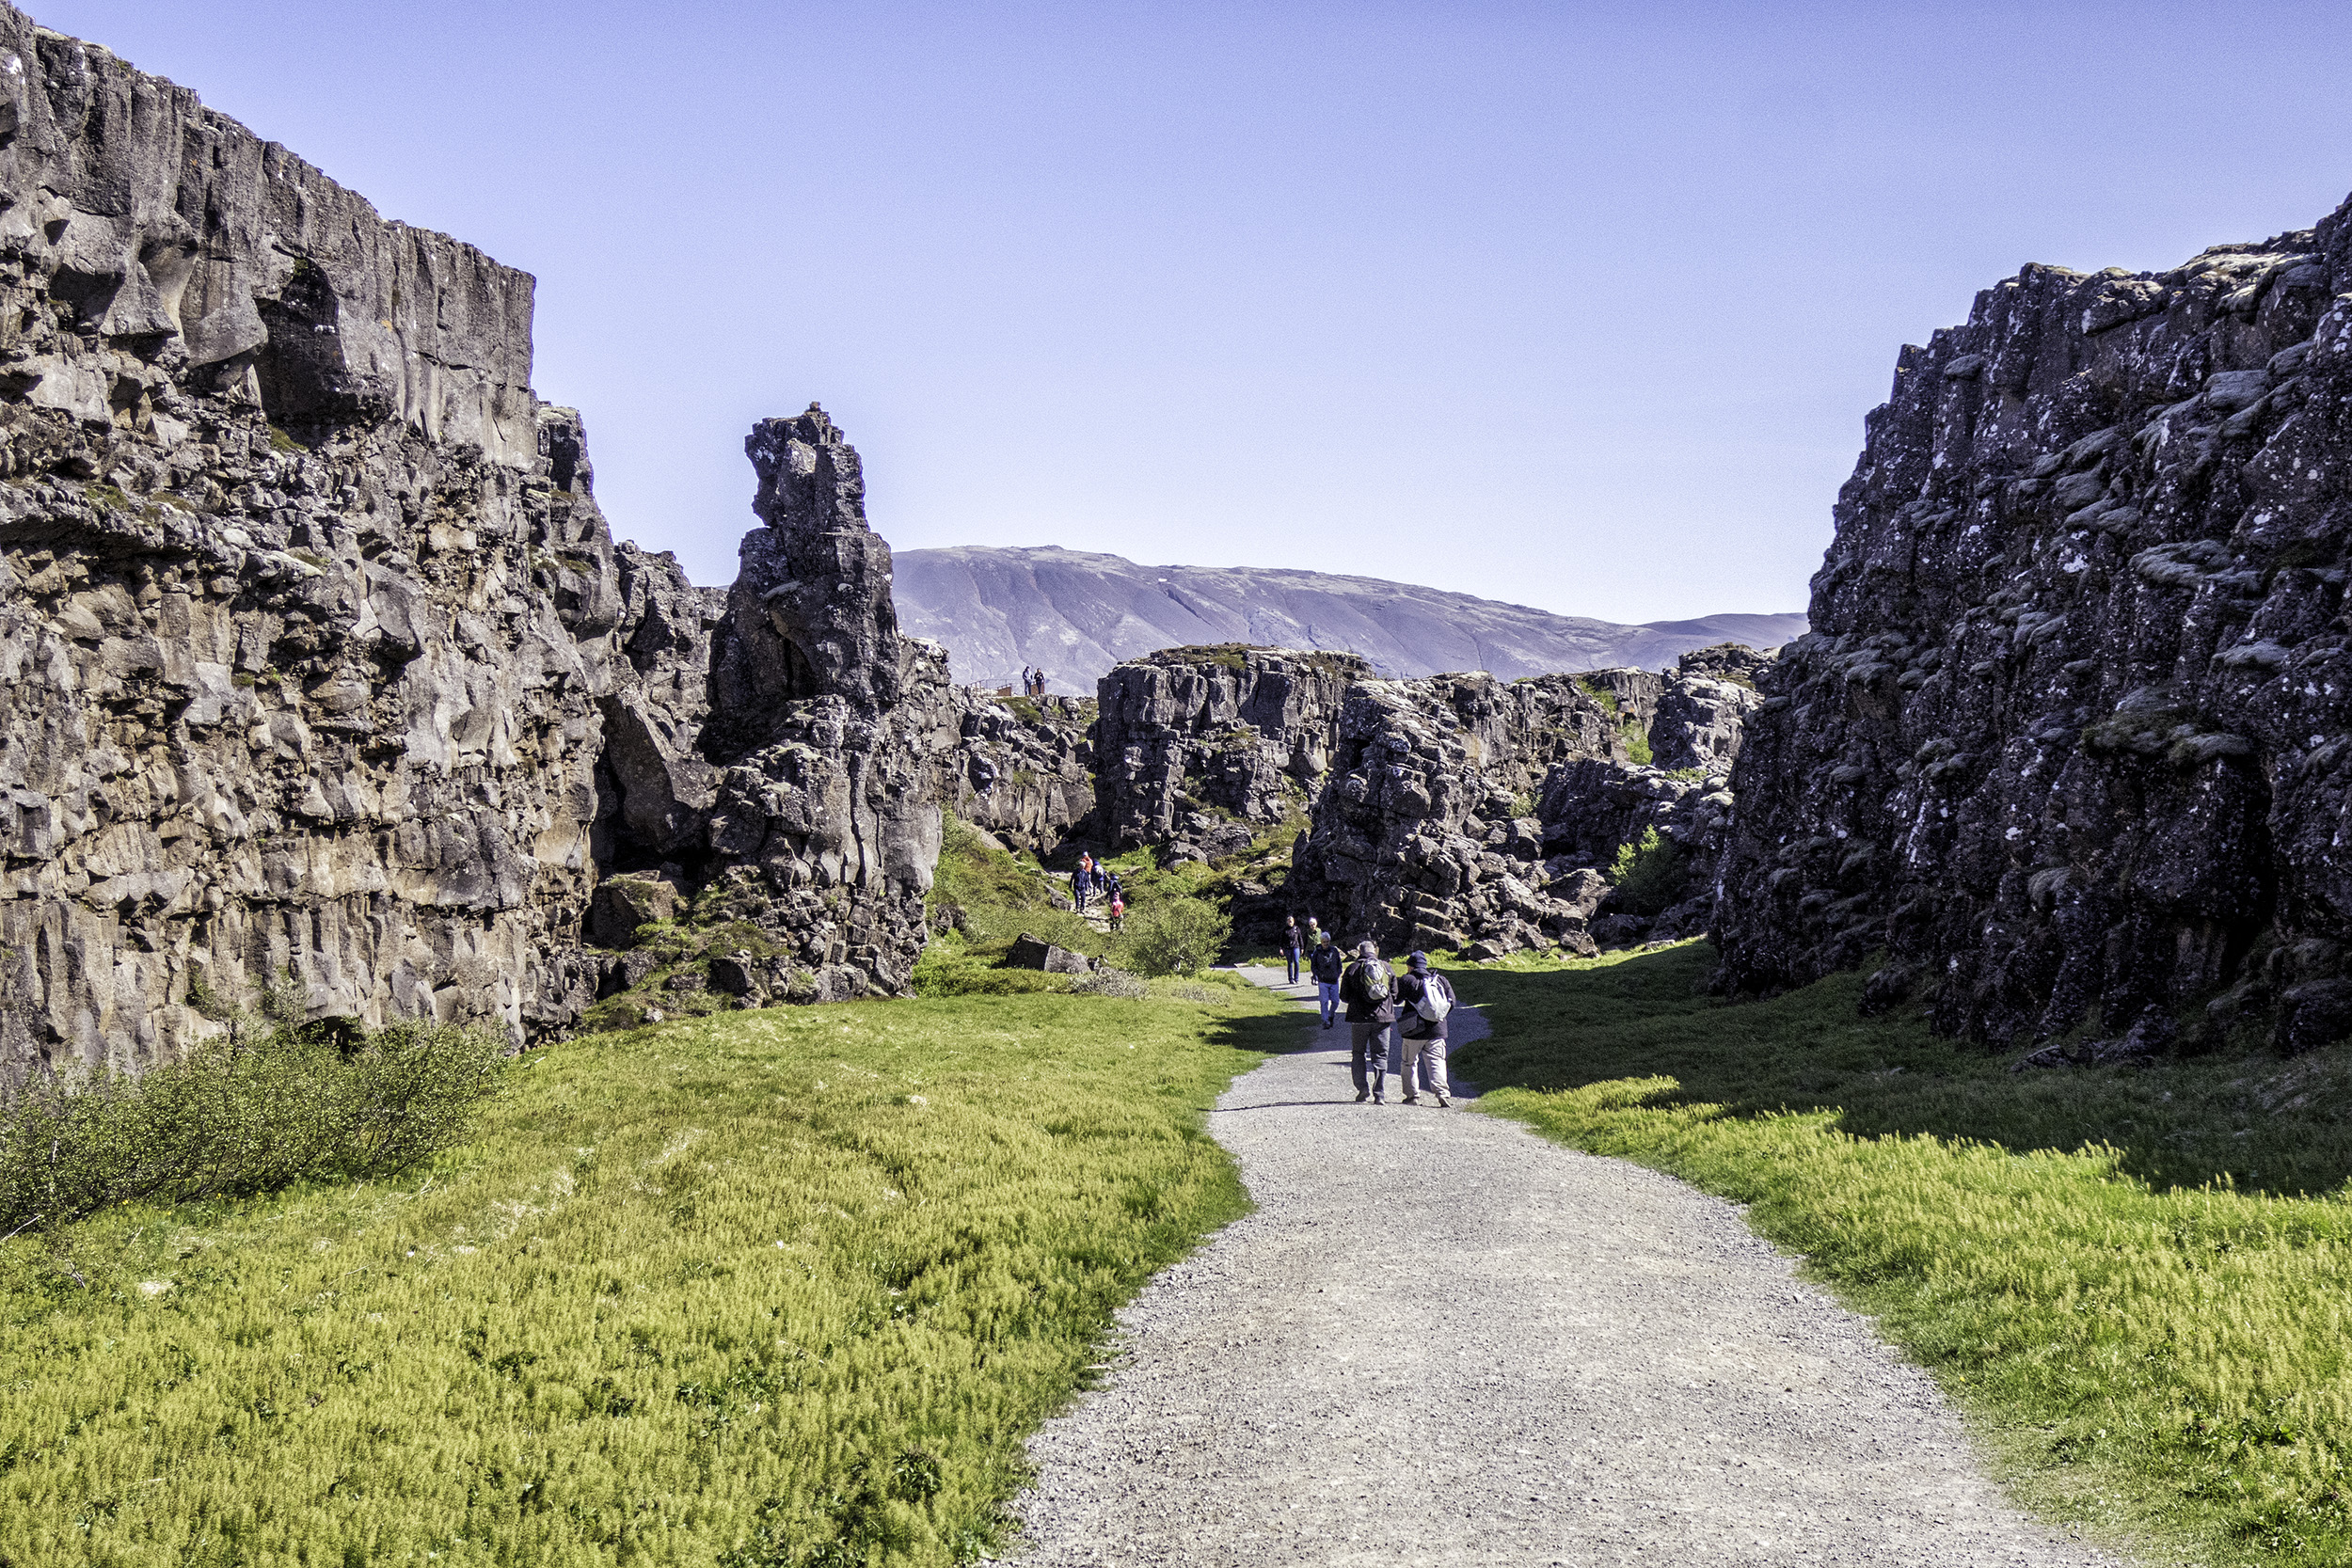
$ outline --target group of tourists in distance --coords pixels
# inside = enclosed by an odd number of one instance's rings
[[[1303,962],[1317,987],[1323,1029],[1331,1030],[1342,1008],[1350,1033],[1350,1068],[1358,1103],[1386,1104],[1385,1073],[1397,1072],[1403,1103],[1418,1104],[1423,1087],[1434,1094],[1438,1108],[1451,1107],[1447,1069],[1447,1020],[1455,1003],[1451,983],[1430,970],[1426,953],[1412,951],[1404,974],[1396,975],[1379,957],[1374,942],[1360,942],[1351,960],[1311,915],[1302,928],[1295,915],[1287,917],[1282,940],[1289,984],[1298,985]]]
[[[1081,855],[1079,864],[1072,879],[1074,906],[1081,914],[1086,911],[1089,896],[1104,897],[1110,931],[1114,934],[1120,932],[1126,909],[1121,882],[1118,872],[1088,852]]]

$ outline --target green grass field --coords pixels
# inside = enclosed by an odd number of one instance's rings
[[[72,1227],[0,1242],[0,1564],[34,1565],[727,1564],[732,1568],[970,1560],[1000,1535],[1000,1507],[1023,1481],[1022,1437],[1083,1383],[1112,1312],[1146,1277],[1246,1207],[1229,1161],[1202,1132],[1202,1111],[1225,1083],[1294,1030],[1274,998],[1216,987],[1216,1003],[1038,995],[882,1003],[726,1014],[557,1047],[515,1065],[469,1141],[395,1184],[310,1186],[243,1203],[118,1208]]]
[[[1859,1018],[1860,975],[1838,976],[1772,1001],[1731,1005],[1695,993],[1713,955],[1694,945],[1561,965],[1454,970],[1461,995],[1485,1006],[1496,1037],[1461,1053],[1460,1070],[1489,1087],[1481,1104],[1586,1150],[1631,1158],[1748,1204],[1758,1231],[1792,1251],[1933,1373],[1990,1439],[2022,1501],[2163,1558],[2217,1563],[2337,1564],[2352,1560],[2352,1206],[2344,1198],[2352,1165],[2352,1047],[2299,1057],[2206,1057],[2159,1067],[2011,1074],[2004,1058],[1931,1037],[1915,1017]]]

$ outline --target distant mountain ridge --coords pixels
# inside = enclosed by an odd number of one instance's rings
[[[1356,652],[1385,675],[1402,678],[1481,669],[1502,677],[1616,667],[1663,668],[1690,649],[1729,641],[1770,649],[1804,633],[1805,615],[1734,613],[1636,626],[1586,619],[1405,583],[1295,569],[1137,564],[1118,556],[1043,547],[960,546],[900,551],[896,558],[895,599],[903,630],[947,645],[954,679],[995,686],[1014,681],[1025,665],[1044,668],[1055,691],[1088,695],[1114,664],[1165,647],[1231,641]]]

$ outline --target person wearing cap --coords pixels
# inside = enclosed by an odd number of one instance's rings
[[[1348,965],[1340,988],[1351,1033],[1350,1067],[1358,1102],[1385,1103],[1384,1079],[1396,1016],[1393,976],[1379,958],[1374,942],[1360,942],[1356,960]]]
[[[1318,932],[1310,957],[1311,974],[1316,984],[1323,1029],[1330,1029],[1341,1005],[1339,991],[1345,966],[1343,955],[1332,942],[1328,931]]]
[[[1405,1103],[1416,1103],[1423,1072],[1440,1108],[1450,1108],[1447,1065],[1447,1017],[1455,1000],[1449,981],[1431,972],[1426,953],[1415,950],[1409,957],[1407,972],[1397,980],[1396,1000],[1405,1023],[1398,1033],[1401,1054],[1399,1069]]]

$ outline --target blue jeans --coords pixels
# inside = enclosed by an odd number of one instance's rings
[[[1286,958],[1288,974],[1287,983],[1293,985],[1297,984],[1299,979],[1300,960],[1300,954],[1294,950],[1286,953]]]
[[[1339,981],[1317,981],[1322,1022],[1325,1027],[1329,1027],[1340,1006],[1339,993]]]

